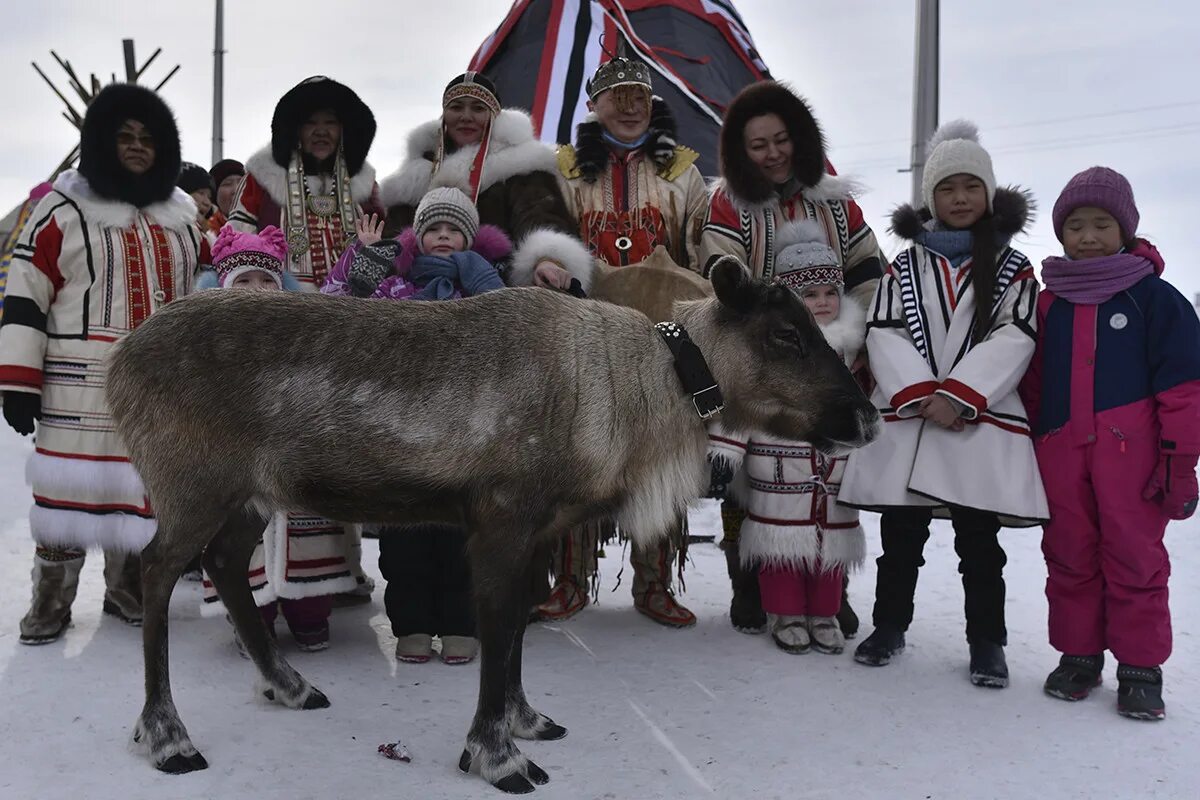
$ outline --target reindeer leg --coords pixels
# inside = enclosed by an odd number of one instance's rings
[[[530,556],[531,531],[522,525],[497,526],[493,523],[488,530],[476,533],[469,545],[477,606],[481,646],[479,699],[476,712],[459,765],[460,770],[477,772],[491,784],[508,793],[525,793],[533,791],[535,783],[546,783],[549,778],[545,771],[526,758],[514,744],[508,714],[508,672],[513,649],[520,646],[519,628],[528,617],[528,581],[520,579]]]
[[[132,738],[150,757],[156,768],[165,772],[178,774],[207,768],[207,762],[193,745],[175,707],[170,686],[168,644],[168,607],[172,590],[189,562],[197,556],[220,523],[220,516],[214,515],[204,524],[197,524],[191,515],[191,524],[182,524],[178,521],[190,516],[158,508],[158,532],[142,552],[143,640],[146,697],[144,707],[134,727]],[[209,511],[218,507],[214,502]]]
[[[520,623],[516,638],[516,643],[511,652],[508,668],[507,696],[509,725],[513,736],[523,739],[547,741],[561,739],[567,735],[567,729],[531,707],[524,692],[522,677],[523,641],[529,618],[526,614]],[[538,559],[533,559],[526,571],[526,586],[532,586],[532,571],[538,566]],[[546,783],[536,779],[531,775],[531,779],[536,783]]]
[[[247,568],[256,543],[265,526],[261,517],[247,512],[241,512],[230,519],[208,546],[204,556],[204,565],[230,615],[247,654],[257,667],[262,679],[261,691],[266,698],[292,708],[315,709],[329,707],[329,700],[297,672],[282,656],[275,641],[268,635],[265,623],[255,604],[247,579]]]

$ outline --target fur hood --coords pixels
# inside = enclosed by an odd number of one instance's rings
[[[132,84],[111,84],[99,92],[87,109],[81,130],[80,153],[78,172],[84,179],[94,197],[140,208],[171,201],[182,162],[178,129],[172,111],[154,91]],[[117,156],[117,134],[123,123],[131,118],[143,124],[155,140],[155,155],[151,168],[141,175],[134,175],[121,165]]]
[[[437,186],[454,186],[469,194],[469,173],[479,146],[471,145],[446,154],[437,175],[433,176],[433,161],[438,137],[442,135],[442,121],[440,117],[416,127],[408,137],[406,159],[398,169],[380,183],[380,198],[385,208],[401,205],[416,206],[427,191]],[[534,138],[532,121],[529,115],[519,109],[503,109],[493,122],[489,149],[480,186],[481,191],[515,176],[538,172],[557,174],[557,157],[554,148]]]
[[[1017,186],[997,187],[993,201],[993,216],[997,234],[1007,240],[1025,231],[1032,222],[1036,206],[1031,191]],[[893,210],[888,231],[905,240],[914,242],[921,233],[934,229],[933,214],[927,206],[917,209],[910,204],[904,204]]]
[[[864,346],[866,333],[866,309],[855,299],[847,293],[841,293],[839,317],[827,324],[819,326],[825,339],[842,357],[847,366],[851,365]]]
[[[747,155],[745,149],[745,126],[751,119],[770,113],[777,114],[786,125],[793,147],[793,177],[805,189],[817,187],[827,177],[826,148],[824,136],[807,102],[784,84],[773,81],[762,81],[745,87],[734,98],[726,111],[719,139],[721,177],[727,192],[745,204],[764,204],[776,197],[776,190]]]
[[[349,173],[356,177],[363,168],[376,132],[376,121],[369,107],[348,87],[325,76],[314,76],[304,80],[285,93],[275,107],[271,123],[272,141],[270,149],[274,163],[286,171],[296,146],[300,127],[313,112],[329,108],[334,112],[342,126],[342,150]]]
[[[76,203],[79,207],[85,220],[102,226],[123,228],[132,224],[140,210],[165,229],[182,232],[194,229],[198,209],[189,194],[173,186],[171,193],[166,199],[140,208],[128,202],[104,197],[97,193],[85,176],[76,170],[66,170],[54,180],[53,189]]]
[[[576,165],[582,178],[588,182],[594,182],[608,165],[610,149],[603,139],[603,129],[595,113],[591,111],[577,127],[575,145]],[[653,160],[659,170],[669,166],[674,158],[677,141],[677,131],[675,118],[664,100],[655,95],[652,99],[650,122],[646,141],[639,149],[649,158]]]
[[[279,165],[275,159],[272,145],[267,145],[245,161],[245,169],[267,193],[275,203],[282,207],[286,204],[287,184],[287,167]],[[352,173],[350,184],[352,201],[362,204],[369,200],[374,189],[376,173],[374,167],[368,162],[363,161],[357,173]],[[310,191],[319,191],[319,176],[306,176]]]

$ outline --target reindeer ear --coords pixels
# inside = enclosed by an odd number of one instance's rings
[[[717,298],[721,304],[741,314],[750,313],[761,301],[761,286],[752,277],[740,261],[735,256],[726,256],[718,260],[711,269],[710,276]]]

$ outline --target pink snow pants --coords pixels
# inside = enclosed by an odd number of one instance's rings
[[[1171,654],[1172,634],[1168,603],[1169,559],[1163,540],[1168,519],[1158,504],[1142,500],[1141,494],[1158,461],[1158,426],[1141,414],[1127,415],[1118,411],[1096,414],[1094,442],[1084,445],[1072,444],[1066,429],[1038,439],[1035,448],[1049,504],[1050,522],[1045,526],[1042,547],[1048,569],[1046,593],[1049,604],[1049,640],[1054,649],[1068,655],[1095,655],[1109,649],[1120,663],[1141,666],[1160,666]],[[1125,427],[1109,424],[1119,420]]]
[[[819,568],[813,570],[788,567],[762,567],[759,573],[759,583],[763,610],[777,615],[831,617],[840,611],[843,583],[843,573],[840,568],[824,571]]]

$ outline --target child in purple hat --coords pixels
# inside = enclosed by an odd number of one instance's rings
[[[1190,518],[1198,501],[1196,469],[1200,443],[1200,320],[1191,304],[1161,276],[1165,263],[1155,247],[1136,235],[1139,216],[1129,181],[1111,168],[1093,167],[1071,178],[1053,208],[1053,225],[1066,254],[1043,261],[1044,289],[1038,299],[1038,345],[1021,390],[1034,430],[1036,452],[1050,508],[1050,521],[1044,526],[1043,549],[1048,569],[1049,633],[1051,644],[1064,655],[1043,686],[1047,694],[1065,700],[1081,700],[1101,683],[1105,649],[1117,657],[1118,713],[1136,719],[1164,719],[1161,666],[1171,653],[1172,637],[1167,585],[1170,568],[1163,537],[1168,520]]]

